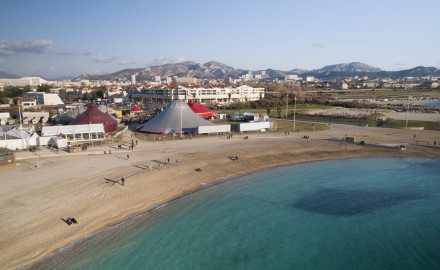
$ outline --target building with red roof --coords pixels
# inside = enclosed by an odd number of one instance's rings
[[[97,107],[95,103],[91,103],[85,112],[77,116],[70,124],[71,125],[97,124],[101,123],[105,126],[104,127],[105,132],[111,132],[116,131],[118,126],[117,121],[109,115],[105,113],[100,111]]]

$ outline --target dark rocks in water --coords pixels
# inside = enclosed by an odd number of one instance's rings
[[[386,208],[407,200],[413,200],[421,198],[420,194],[414,193],[405,193],[376,190],[351,190],[329,189],[321,189],[304,196],[291,204],[292,207],[305,210],[329,215],[348,216],[370,213],[380,209]]]

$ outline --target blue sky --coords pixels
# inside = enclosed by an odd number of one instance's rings
[[[361,62],[386,70],[402,70],[421,65],[440,68],[440,15],[440,0],[407,1],[403,0],[326,1],[322,0],[296,1],[279,0],[265,1],[232,0],[214,1],[205,0],[117,1],[112,0],[64,1],[7,0],[0,3],[2,14],[0,18],[0,70],[19,75],[40,75],[52,78],[60,76],[77,76],[82,73],[103,74],[130,68],[139,68],[159,64],[192,61],[203,63],[214,60],[236,68],[256,70],[271,68],[280,70],[303,69],[317,69],[327,65],[352,62]]]

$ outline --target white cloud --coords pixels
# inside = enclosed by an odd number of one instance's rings
[[[118,63],[121,65],[133,65],[131,64],[135,65],[139,64],[139,62],[134,60],[132,61],[124,60],[122,60]]]
[[[326,44],[325,43],[317,42],[319,43],[315,43],[310,46],[317,48],[322,48],[326,47]]]
[[[94,51],[89,51],[82,54],[82,55],[86,56],[94,54]]]
[[[104,63],[108,63],[114,60],[120,59],[126,55],[124,52],[123,54],[111,56],[112,57],[106,57],[101,54],[97,54],[96,56],[92,57],[92,61],[97,62]]]
[[[0,59],[0,64],[7,62],[6,61],[5,59],[1,58]]]
[[[47,52],[47,47],[52,45],[52,41],[43,39],[39,40],[34,40],[28,39],[30,40],[12,42],[5,40],[0,41],[0,55],[7,55],[30,54],[42,54]]]
[[[95,75],[103,73],[100,71],[102,70],[97,69],[93,69],[95,70],[90,70],[86,72],[86,74]]]
[[[47,50],[47,52],[46,53],[50,55],[73,55],[78,54],[74,51],[68,51],[70,50],[63,51]]]
[[[157,65],[172,64],[183,62],[187,59],[186,58],[182,56],[174,56],[176,57],[170,56],[161,56],[155,59],[151,62],[151,66]]]

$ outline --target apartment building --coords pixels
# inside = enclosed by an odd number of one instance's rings
[[[0,79],[0,85],[7,86],[15,86],[19,87],[28,86],[40,86],[43,84],[47,83],[47,81],[39,77],[22,77],[24,78],[12,79]]]
[[[195,85],[178,85],[164,86],[161,85],[148,88],[144,87],[138,88],[132,88],[129,90],[129,94],[132,99],[140,99],[141,97],[145,100],[151,100],[155,102],[161,102],[166,103],[175,100],[184,100],[187,102],[190,100],[198,100],[202,103],[216,103],[223,104],[231,102],[235,102],[254,101],[264,97],[264,88],[255,88],[245,85],[234,85],[236,86],[218,85],[203,86]]]

